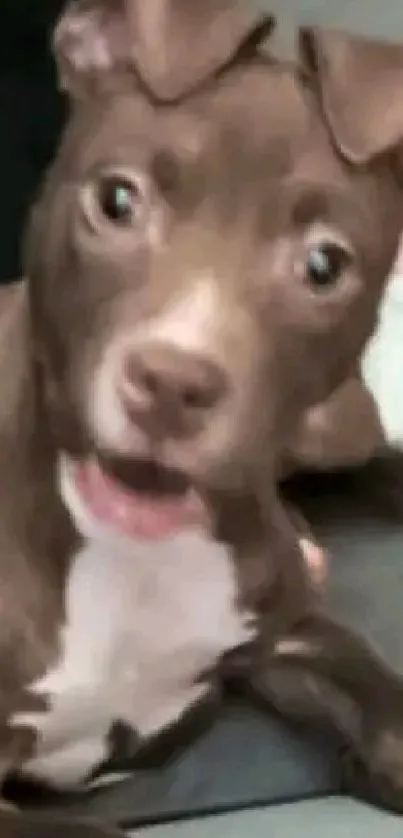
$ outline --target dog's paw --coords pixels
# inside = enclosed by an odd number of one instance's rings
[[[294,526],[298,537],[299,543],[312,587],[320,593],[324,590],[329,571],[327,554],[325,550],[316,540],[312,532],[309,524],[300,510],[295,507],[295,505],[287,504],[287,513],[289,518]]]
[[[359,756],[348,749],[343,756],[343,777],[346,790],[358,797],[378,804],[392,811],[403,814],[403,723],[399,727],[390,725],[379,728],[375,727],[366,741]]]
[[[328,564],[326,552],[312,537],[303,536],[298,540],[307,566],[310,579],[313,586],[316,590],[321,591],[324,589],[328,573]]]

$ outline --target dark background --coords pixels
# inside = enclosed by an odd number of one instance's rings
[[[62,4],[59,0],[0,0],[0,184],[1,188],[0,219],[0,284],[19,277],[21,273],[20,252],[21,233],[28,207],[37,188],[44,168],[52,156],[62,123],[65,106],[64,98],[59,95],[56,88],[54,67],[49,48],[51,31]]]

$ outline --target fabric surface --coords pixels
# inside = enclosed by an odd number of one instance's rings
[[[152,828],[145,833],[131,833],[133,838],[140,834],[144,838],[202,838],[215,838],[219,835],[227,835],[233,838],[402,838],[402,823],[399,817],[388,815],[371,807],[364,806],[348,799],[333,798],[325,800],[313,801],[259,809],[227,816],[213,817]]]
[[[337,743],[293,729],[274,714],[261,713],[252,707],[234,703],[224,708],[220,719],[202,738],[179,757],[161,769],[138,772],[112,786],[100,788],[89,795],[43,799],[43,805],[60,807],[75,814],[98,816],[127,828],[134,828],[140,824],[155,823],[187,815],[194,816],[262,804],[297,800],[340,791],[340,782]],[[365,523],[338,524],[330,522],[321,533],[331,553],[332,569],[329,600],[332,611],[348,623],[366,634],[391,664],[403,673],[403,616],[401,604],[403,585],[403,534],[393,527]]]

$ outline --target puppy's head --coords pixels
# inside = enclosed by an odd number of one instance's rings
[[[352,40],[342,35],[312,30],[301,32],[295,64],[276,63],[263,52],[272,21],[247,19],[230,0],[190,4],[184,0],[81,0],[69,6],[56,32],[55,47],[62,81],[71,98],[71,113],[61,148],[33,216],[28,259],[33,330],[40,352],[49,411],[53,412],[57,447],[75,463],[92,463],[92,479],[98,487],[99,510],[108,495],[112,473],[134,489],[172,493],[241,487],[264,461],[270,474],[306,408],[326,398],[350,372],[375,326],[380,296],[396,252],[403,216],[398,150],[403,136],[403,49]]]

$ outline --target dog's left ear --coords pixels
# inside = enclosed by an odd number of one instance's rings
[[[303,71],[307,75],[320,98],[324,116],[335,142],[341,153],[353,163],[364,164],[380,154],[394,149],[403,143],[403,45],[348,36],[340,31],[331,32],[317,28],[301,28],[299,36],[299,53]]]
[[[123,70],[133,70],[156,98],[165,101],[172,101],[181,97],[218,72],[243,52],[256,49],[266,40],[274,25],[274,17],[249,11],[235,0],[69,0],[56,28],[53,43],[61,84],[72,96],[85,95],[88,90],[96,91],[98,82]]]

